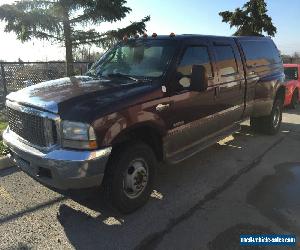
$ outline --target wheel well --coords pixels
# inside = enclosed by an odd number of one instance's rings
[[[162,136],[157,129],[154,128],[146,125],[146,126],[137,127],[130,130],[121,134],[115,138],[112,143],[113,147],[113,151],[115,147],[119,149],[123,146],[121,145],[127,144],[133,141],[139,141],[144,143],[151,147],[156,156],[158,161],[162,161],[164,157],[163,156],[163,147]]]
[[[285,98],[285,88],[286,87],[282,86],[277,90],[275,100],[280,99],[284,102]]]

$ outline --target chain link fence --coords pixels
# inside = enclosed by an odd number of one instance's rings
[[[300,58],[297,58],[286,56],[281,57],[283,58],[283,62],[287,64],[300,64]]]
[[[19,90],[26,87],[41,82],[61,78],[66,76],[66,64],[63,62],[28,62],[24,63],[8,62],[0,62],[0,109],[3,109],[5,102],[5,97],[8,93]],[[89,62],[75,62],[74,65],[75,75],[81,75],[87,72]]]

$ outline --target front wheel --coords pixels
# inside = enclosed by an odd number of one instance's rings
[[[252,117],[250,120],[251,127],[256,131],[271,135],[277,134],[279,130],[282,122],[283,101],[280,99],[276,99],[274,102],[272,110],[270,115],[269,116],[259,117]]]
[[[125,144],[118,148],[107,166],[108,168],[104,178],[104,186],[108,200],[109,199],[113,206],[123,213],[129,213],[134,211],[145,204],[149,198],[153,188],[156,165],[156,158],[151,148],[147,145],[143,143],[132,143],[130,144]]]

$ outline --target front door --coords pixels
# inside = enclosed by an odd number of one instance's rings
[[[206,136],[213,133],[218,130],[218,124],[216,124],[212,121],[213,116],[216,111],[215,99],[215,91],[214,86],[218,80],[215,73],[215,68],[213,58],[209,49],[208,43],[206,39],[197,39],[186,44],[182,49],[174,75],[171,86],[171,94],[170,99],[172,103],[172,127],[167,137],[166,144],[166,155],[169,157],[190,147]],[[202,65],[205,67],[209,77],[209,82],[207,90],[202,92],[194,91],[190,90],[190,81],[193,65]]]

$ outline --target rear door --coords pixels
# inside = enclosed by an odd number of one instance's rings
[[[240,54],[237,46],[235,42],[232,38],[215,38],[210,41],[213,49],[213,53],[216,61],[216,66],[217,70],[216,72],[218,80],[215,86],[215,97],[217,116],[223,127],[229,126],[238,121],[242,118],[244,108],[245,88],[245,84],[244,71],[242,62]]]

